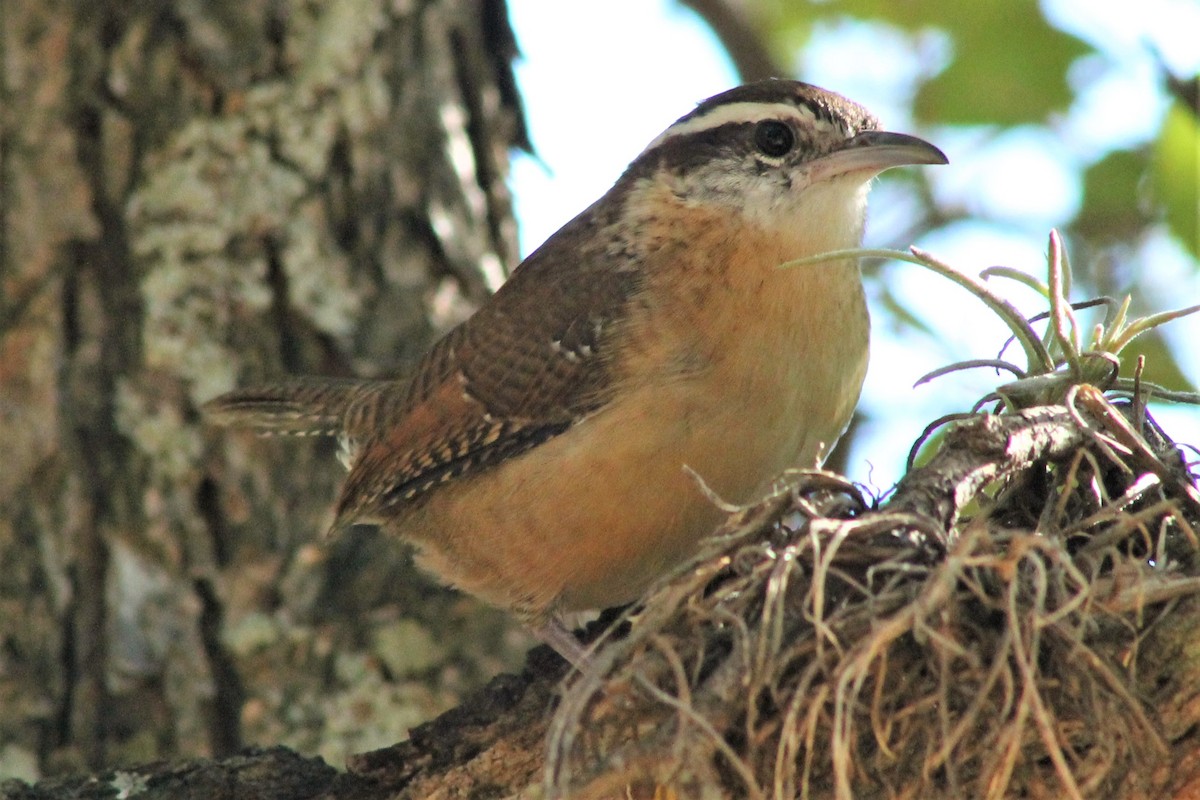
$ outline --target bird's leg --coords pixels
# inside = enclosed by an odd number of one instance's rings
[[[558,616],[552,616],[545,620],[531,626],[531,630],[540,641],[548,645],[577,669],[585,672],[590,662],[590,657],[587,651],[575,636],[573,632],[569,630]]]

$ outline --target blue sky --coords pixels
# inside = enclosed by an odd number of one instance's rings
[[[825,28],[796,60],[796,77],[839,91],[872,108],[888,128],[923,134],[947,151],[952,163],[934,174],[937,195],[1002,223],[960,225],[916,243],[961,267],[976,270],[999,262],[1041,275],[1048,229],[1070,218],[1079,204],[1079,170],[1111,149],[1148,141],[1166,107],[1148,45],[1153,43],[1168,65],[1184,75],[1199,69],[1200,4],[1191,0],[1148,0],[1131,16],[1128,3],[1102,0],[1046,0],[1047,13],[1056,24],[1102,48],[1104,56],[1082,66],[1088,89],[1054,129],[1024,129],[984,144],[967,131],[914,131],[902,98],[916,76],[899,69],[906,43],[875,26],[843,25]],[[731,66],[704,23],[668,0],[610,0],[606,2],[510,0],[510,11],[524,58],[517,68],[538,160],[522,157],[514,164],[513,185],[524,253],[528,252],[607,190],[623,169],[658,133],[697,102],[738,82]],[[915,267],[891,266],[906,271],[893,285],[902,298],[935,322],[933,336],[894,330],[875,309],[871,367],[862,401],[870,421],[849,465],[850,476],[884,488],[898,477],[909,445],[925,423],[946,411],[961,410],[996,383],[990,372],[945,379],[931,387],[910,388],[918,375],[952,361],[993,356],[1005,333],[972,297]],[[1168,306],[1200,302],[1200,280],[1176,245],[1165,238],[1147,243],[1162,290],[1154,305]],[[904,247],[911,243],[888,239],[902,224],[891,217],[885,180],[874,190],[868,245]],[[1200,413],[1189,408],[1158,411],[1160,420],[1179,440],[1200,442]],[[1175,341],[1200,341],[1200,321],[1173,329]],[[1014,289],[1014,299],[1040,311],[1033,297]]]

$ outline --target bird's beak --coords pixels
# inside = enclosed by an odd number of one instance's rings
[[[948,164],[948,159],[941,150],[923,139],[906,134],[882,131],[866,131],[848,139],[841,148],[825,155],[811,163],[811,179],[813,183],[852,173],[866,173],[863,178],[868,178],[893,167],[908,165],[933,165]]]

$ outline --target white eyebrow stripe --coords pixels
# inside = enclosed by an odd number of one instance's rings
[[[674,137],[692,134],[731,123],[752,123],[764,120],[791,117],[818,130],[830,130],[834,128],[834,124],[825,119],[817,117],[807,106],[778,103],[739,102],[719,106],[698,116],[673,124],[648,145],[643,152],[649,152]]]

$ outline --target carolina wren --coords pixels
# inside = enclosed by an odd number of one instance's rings
[[[614,606],[635,600],[657,576],[687,557],[722,516],[685,469],[689,466],[716,494],[733,502],[751,501],[784,468],[820,461],[844,430],[857,401],[868,358],[868,317],[857,263],[853,258],[784,271],[783,262],[860,244],[870,180],[892,166],[947,163],[942,151],[919,138],[880,130],[868,110],[838,95],[797,81],[771,80],[742,86],[707,99],[652,141],[605,195],[548,239],[472,317],[442,337],[407,378],[392,380],[293,379],[234,391],[207,403],[206,412],[218,422],[277,433],[341,436],[349,474],[337,502],[335,529],[373,523],[417,546],[419,562],[449,583],[518,615],[567,658],[578,663],[583,650],[559,619],[563,612]]]

